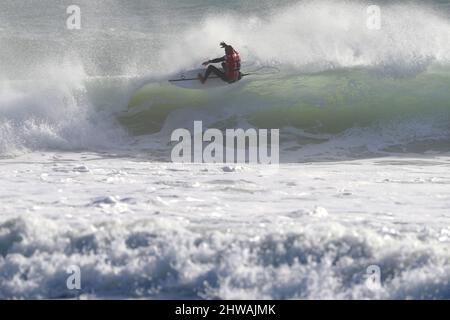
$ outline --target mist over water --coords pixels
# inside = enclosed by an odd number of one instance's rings
[[[449,92],[450,23],[448,3],[393,2],[381,4],[382,30],[369,30],[366,26],[368,3],[348,1],[273,1],[220,2],[198,1],[165,3],[158,1],[81,1],[82,30],[67,30],[65,26],[69,1],[54,2],[45,0],[32,5],[25,1],[5,1],[1,3],[0,58],[0,153],[9,155],[28,150],[114,150],[133,143],[137,150],[148,147],[148,142],[166,144],[170,131],[178,127],[191,127],[194,120],[202,120],[208,125],[219,127],[249,127],[280,128],[285,150],[295,150],[295,155],[287,157],[293,161],[304,158],[312,160],[321,155],[326,143],[335,141],[348,150],[363,147],[361,155],[395,151],[406,152],[448,151],[441,147],[449,140]],[[203,60],[222,55],[218,44],[221,40],[231,43],[239,50],[244,61],[244,72],[266,67],[276,67],[279,73],[253,76],[230,88],[193,92],[169,86],[166,81],[175,72],[198,67]],[[140,103],[130,103],[143,83],[146,88],[137,93]],[[327,157],[333,158],[333,151],[327,151]],[[136,143],[136,137],[145,144]]]

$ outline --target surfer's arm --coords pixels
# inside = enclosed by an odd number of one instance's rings
[[[202,64],[205,65],[205,66],[211,63],[216,63],[223,62],[227,59],[226,58],[224,55],[223,57],[210,60],[207,61]]]

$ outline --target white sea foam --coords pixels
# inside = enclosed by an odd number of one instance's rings
[[[220,166],[184,166],[101,158],[80,154],[59,155],[56,163],[77,166],[84,161],[89,162],[90,172],[55,171],[54,159],[51,154],[43,156],[31,155],[20,157],[21,161],[7,160],[0,169],[2,184],[2,215],[0,219],[0,298],[67,298],[87,295],[93,298],[111,297],[220,298],[226,299],[363,298],[448,298],[450,277],[448,239],[450,223],[446,214],[450,199],[447,194],[450,176],[439,168],[449,166],[449,158],[423,161],[415,158],[298,165],[281,165],[278,175],[266,176],[253,167],[224,174]],[[67,268],[72,264],[81,268],[81,291],[71,291],[66,288]],[[366,285],[366,267],[378,265],[381,271],[381,286],[376,290]],[[125,179],[108,182],[106,188],[103,180],[119,173]],[[29,172],[45,173],[47,179],[43,180]],[[20,181],[27,182],[18,189]]]

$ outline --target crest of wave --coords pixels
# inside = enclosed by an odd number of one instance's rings
[[[101,115],[93,108],[86,94],[85,83],[86,75],[81,64],[71,61],[60,65],[49,65],[43,66],[39,78],[35,78],[25,81],[3,81],[0,85],[0,154],[4,155],[20,153],[29,150],[36,150],[55,149],[70,150],[84,148],[94,148],[107,145],[108,141],[113,141],[121,135],[117,129],[111,125],[109,121],[102,121]]]

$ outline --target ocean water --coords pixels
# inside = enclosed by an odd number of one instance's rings
[[[178,1],[129,0],[77,1],[81,9],[81,30],[66,29],[67,9],[71,1],[3,0],[0,5],[0,299],[27,298],[276,299],[450,299],[450,2],[381,1],[381,30],[366,28],[368,1],[225,1],[206,0]],[[175,164],[170,161],[172,131],[178,128],[191,129],[199,119],[205,128],[280,128],[280,166],[275,172],[263,165],[235,164]],[[186,90],[172,86],[166,81],[179,71],[197,68],[202,61],[221,56],[220,41],[231,42],[243,57],[243,71],[254,73],[235,84],[212,90]],[[79,266],[82,288],[72,291],[66,286],[69,266]],[[375,266],[379,273],[376,287],[368,282],[368,271]]]

